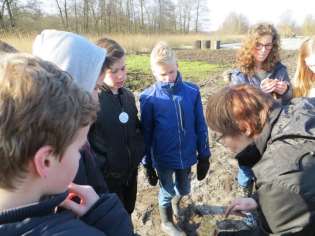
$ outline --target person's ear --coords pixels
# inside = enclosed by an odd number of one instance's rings
[[[245,136],[250,137],[252,133],[252,131],[250,125],[246,122],[245,121],[241,123],[239,127],[240,127],[240,129],[244,135],[247,135]]]
[[[248,123],[246,121],[245,126],[245,135],[248,137],[250,137],[252,133],[252,131]]]
[[[56,157],[53,156],[53,148],[50,146],[46,145],[37,150],[37,151],[34,156],[33,161],[33,163],[35,171],[36,174],[43,178],[47,177],[48,174],[50,169],[53,164],[53,160],[54,161]]]

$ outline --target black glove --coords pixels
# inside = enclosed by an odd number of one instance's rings
[[[145,168],[145,174],[148,179],[149,184],[152,186],[156,186],[158,181],[158,177],[154,168],[150,166],[144,166]]]
[[[204,179],[205,178],[210,166],[210,163],[208,158],[200,158],[198,159],[197,168],[197,179],[200,181]]]

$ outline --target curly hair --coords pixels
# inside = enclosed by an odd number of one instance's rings
[[[313,54],[315,54],[315,36],[314,36],[305,40],[302,44],[300,48],[298,57],[297,62],[297,67],[295,75],[293,82],[293,95],[294,97],[307,96],[310,90],[315,83],[315,73],[312,72],[306,64],[305,59],[306,58]]]
[[[250,76],[254,75],[255,63],[254,54],[253,56],[253,51],[257,43],[260,38],[266,35],[272,35],[272,42],[273,46],[268,56],[262,65],[262,69],[266,71],[271,71],[274,67],[280,60],[279,52],[280,48],[280,37],[275,28],[272,24],[264,23],[259,23],[250,28],[248,35],[244,41],[242,46],[238,52],[236,59],[236,67],[238,67],[242,73]]]

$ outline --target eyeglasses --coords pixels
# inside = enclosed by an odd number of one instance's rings
[[[263,47],[268,50],[272,49],[273,45],[272,43],[268,44],[264,44],[257,42],[255,46],[255,47],[257,50],[261,50]]]

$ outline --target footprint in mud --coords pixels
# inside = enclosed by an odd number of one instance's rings
[[[146,210],[143,214],[142,219],[142,223],[145,224],[146,224],[147,221],[150,220],[153,209],[153,208],[150,207],[150,208]]]

